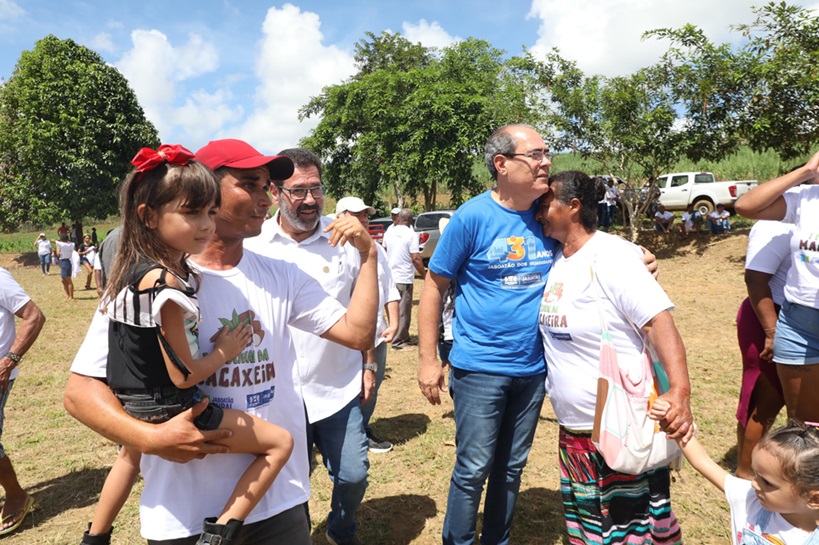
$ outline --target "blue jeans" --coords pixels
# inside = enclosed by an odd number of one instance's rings
[[[375,348],[374,360],[377,366],[376,375],[376,381],[374,394],[368,403],[361,405],[361,410],[364,427],[367,434],[371,432],[369,423],[375,408],[379,389],[384,379],[385,373],[387,354],[387,343],[383,342]]]
[[[289,545],[311,545],[310,532],[304,509],[300,504],[283,512],[260,521],[243,525],[240,531],[235,545],[268,545],[272,543],[285,543]],[[157,541],[148,539],[148,545],[195,545],[199,538],[199,534],[185,538]]]
[[[602,228],[607,228],[611,225],[610,210],[608,204],[604,203],[598,203],[598,225]]]
[[[369,464],[367,454],[369,445],[364,430],[359,398],[355,397],[350,403],[335,414],[322,420],[307,425],[308,456],[312,451],[313,443],[317,447],[334,483],[331,500],[331,510],[327,521],[328,532],[336,542],[343,543],[353,538],[356,531],[355,518],[358,507],[363,499],[366,487]]]
[[[465,371],[452,367],[450,374],[449,390],[454,402],[456,431],[456,462],[452,474],[443,529],[443,545],[466,545],[474,543],[478,510],[484,483],[488,479],[481,540],[482,545],[504,545],[509,543],[511,525],[522,473],[532,444],[545,393],[545,373],[529,377],[512,377]]]
[[[715,234],[721,234],[725,232],[730,230],[730,222],[728,218],[720,220],[715,221],[711,219],[707,219],[706,223],[709,231]]]
[[[38,254],[38,256],[40,263],[42,274],[47,274],[50,270],[51,258],[51,254]]]

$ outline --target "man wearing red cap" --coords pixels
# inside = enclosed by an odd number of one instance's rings
[[[200,386],[213,403],[250,412],[286,428],[295,438],[294,452],[282,472],[239,530],[211,524],[207,540],[198,540],[204,518],[218,515],[231,489],[250,461],[245,454],[224,455],[225,448],[217,443],[226,431],[200,431],[191,422],[205,407],[204,402],[161,425],[146,424],[127,416],[100,377],[105,377],[107,325],[102,314],[97,312],[86,339],[73,363],[64,402],[69,412],[94,430],[115,441],[136,447],[145,453],[141,467],[145,480],[140,511],[143,533],[149,544],[188,545],[219,542],[224,545],[311,544],[310,533],[303,505],[309,499],[309,473],[301,395],[292,378],[296,360],[289,325],[300,327],[324,338],[361,350],[372,344],[377,300],[370,293],[376,291],[376,253],[369,235],[355,219],[343,218],[329,226],[331,242],[352,244],[363,258],[358,284],[347,310],[293,265],[243,250],[244,239],[258,234],[271,203],[268,191],[270,178],[289,178],[294,169],[291,160],[282,156],[264,156],[240,140],[216,140],[201,149],[195,157],[214,171],[221,184],[221,206],[216,218],[216,232],[203,252],[190,261],[202,278],[198,296],[202,318],[198,328],[201,353],[212,350],[212,339],[226,321],[249,320],[254,330],[252,345],[239,357],[225,365]]]

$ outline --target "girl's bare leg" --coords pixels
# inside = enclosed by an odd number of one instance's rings
[[[106,479],[101,492],[99,501],[88,533],[99,535],[109,533],[114,521],[127,500],[140,471],[139,467],[141,454],[138,450],[122,447]]]
[[[256,454],[256,458],[243,474],[236,486],[231,497],[215,523],[224,525],[231,519],[244,520],[249,514],[269,488],[290,456],[293,446],[293,439],[289,432],[280,427],[241,411],[226,408],[220,428],[230,429],[233,433],[232,437],[224,441],[232,453],[240,452]]]

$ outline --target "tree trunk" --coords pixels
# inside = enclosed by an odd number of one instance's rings
[[[80,245],[83,241],[83,228],[81,220],[77,220],[72,223],[73,228],[73,236],[75,245]]]

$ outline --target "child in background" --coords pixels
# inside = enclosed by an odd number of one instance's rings
[[[819,424],[792,422],[786,426],[773,430],[758,443],[752,454],[752,468],[756,476],[750,481],[734,477],[710,458],[695,437],[685,445],[679,443],[686,458],[697,471],[726,494],[731,511],[733,545],[762,545],[772,543],[782,545],[819,545],[819,457]],[[651,418],[661,421],[670,406],[663,400],[657,400],[651,407]]]
[[[107,382],[130,416],[152,423],[162,423],[196,404],[202,398],[196,384],[206,379],[227,362],[239,356],[247,347],[253,333],[247,322],[223,327],[210,354],[199,357],[197,333],[199,309],[195,294],[198,279],[187,263],[187,256],[202,252],[215,229],[215,216],[220,200],[220,187],[209,168],[193,160],[194,154],[180,146],[163,145],[156,151],[143,147],[132,162],[136,168],[126,180],[121,191],[122,233],[116,260],[106,287],[103,304],[110,319]],[[230,429],[233,435],[222,442],[234,453],[256,454],[218,517],[207,518],[197,544],[232,544],[247,517],[274,480],[290,456],[294,440],[287,431],[250,414],[209,404],[193,422],[202,430]],[[105,483],[94,518],[83,538],[84,545],[104,545],[110,543],[112,524],[128,496],[139,471],[140,453],[126,445],[121,451]]]

